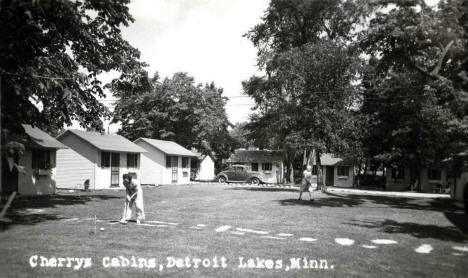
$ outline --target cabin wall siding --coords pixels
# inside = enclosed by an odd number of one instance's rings
[[[84,189],[84,184],[86,180],[89,180],[89,189],[95,189],[95,164],[89,160],[72,149],[60,149],[57,153],[57,188],[74,189]]]
[[[165,154],[144,141],[141,140],[137,142],[134,142],[148,152],[142,153],[140,157],[141,161],[140,169],[141,175],[141,184],[146,184],[159,185],[164,183],[163,180],[165,165]]]

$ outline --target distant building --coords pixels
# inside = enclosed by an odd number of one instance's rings
[[[258,172],[262,173],[263,177],[263,181],[267,183],[283,183],[284,177],[284,169],[283,158],[282,153],[277,151],[261,150],[250,150],[238,149],[225,162],[231,165],[244,165],[248,167],[251,171]]]
[[[321,162],[324,180],[326,186],[330,186],[343,187],[349,188],[353,187],[355,175],[354,171],[355,167],[355,161],[351,159],[345,159],[334,155],[329,153],[325,153],[320,156],[320,162]],[[313,180],[316,184],[317,176],[317,168],[315,165],[313,168]]]
[[[389,190],[399,191],[411,189],[412,184],[411,183],[412,180],[419,180],[421,192],[429,193],[436,192],[434,191],[440,192],[441,188],[445,188],[448,183],[447,174],[448,172],[447,167],[441,164],[423,168],[417,174],[415,169],[412,169],[408,167],[390,167],[386,168],[386,189]]]
[[[43,195],[54,194],[56,189],[56,153],[58,149],[66,149],[67,147],[40,129],[29,125],[23,125],[28,138],[25,144],[25,152],[19,157],[8,159],[2,158],[2,173],[1,190],[2,194],[9,194],[14,191],[24,195]]]
[[[175,142],[145,138],[140,138],[134,141],[134,143],[146,151],[142,156],[141,167],[142,184],[150,184],[154,185],[169,184],[186,184],[190,182],[190,167],[192,158],[196,158],[195,154]]]
[[[123,188],[123,183],[122,176],[126,173],[133,175],[135,183],[140,183],[140,154],[146,151],[120,135],[108,134],[69,129],[58,136],[57,139],[70,148],[68,149],[59,151],[57,157],[57,187],[69,189],[83,189],[87,186],[92,189]]]
[[[214,160],[211,155],[194,152],[196,155],[196,157],[192,158],[191,163],[191,178],[192,180],[203,181],[210,181],[214,180],[215,176],[215,164]]]

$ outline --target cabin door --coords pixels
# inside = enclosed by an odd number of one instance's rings
[[[333,186],[334,184],[334,167],[332,166],[326,166],[326,186]]]
[[[119,187],[120,166],[120,153],[111,153],[111,187]]]
[[[178,156],[173,156],[171,159],[171,163],[172,175],[171,182],[173,183],[177,183],[178,179]]]

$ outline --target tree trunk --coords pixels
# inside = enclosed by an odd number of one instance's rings
[[[324,185],[322,169],[321,168],[320,151],[317,149],[315,153],[316,158],[317,172],[317,189],[322,189]]]
[[[294,185],[295,183],[294,179],[294,175],[293,162],[291,158],[290,157],[289,165],[290,173],[289,171],[290,177],[289,177],[291,185]]]
[[[417,170],[417,174],[416,172],[417,176],[418,184],[417,191],[420,192],[422,191],[421,176],[421,167],[418,167]]]
[[[315,161],[315,149],[312,149],[310,153],[309,159],[309,163],[311,166],[313,170],[314,165],[316,164]]]
[[[384,186],[382,187],[386,188],[386,182],[387,168],[385,167],[385,163],[382,163],[382,181]]]
[[[362,170],[362,166],[363,160],[362,158],[359,159],[358,168],[358,175],[360,175]]]
[[[390,166],[387,166],[383,161],[383,165],[384,171],[382,178],[383,178],[383,186],[384,190],[387,190],[387,181],[388,169],[386,169]]]

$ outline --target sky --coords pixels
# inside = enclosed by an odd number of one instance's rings
[[[151,76],[157,71],[162,78],[171,77],[174,73],[183,71],[194,77],[196,83],[209,83],[214,82],[219,87],[223,88],[225,97],[231,97],[226,106],[228,117],[231,123],[246,121],[253,103],[249,97],[237,97],[243,94],[241,82],[258,73],[256,65],[256,50],[251,42],[242,35],[261,21],[261,17],[269,4],[269,0],[133,0],[129,6],[130,12],[135,20],[130,26],[122,29],[122,36],[133,46],[139,49],[141,53],[141,60],[149,64],[148,71]],[[119,127],[118,123],[109,126],[110,132],[115,132]],[[109,81],[112,75],[107,75]]]
[[[231,123],[246,121],[253,105],[253,101],[248,97],[238,97],[243,94],[241,82],[255,74],[259,74],[256,64],[256,50],[251,42],[242,35],[261,21],[263,15],[269,4],[269,0],[133,0],[129,6],[130,12],[136,21],[122,29],[122,36],[141,52],[141,60],[149,64],[148,71],[151,76],[157,71],[162,78],[171,76],[175,73],[181,71],[186,72],[195,78],[196,83],[214,83],[224,89],[224,95],[230,98],[226,106],[227,115]],[[109,121],[104,121],[105,127],[112,133],[116,132],[121,125],[117,124],[109,125]],[[108,81],[118,76],[110,74],[105,74],[102,81]],[[424,0],[429,5],[434,6],[440,0]],[[104,104],[110,105],[111,101]]]

